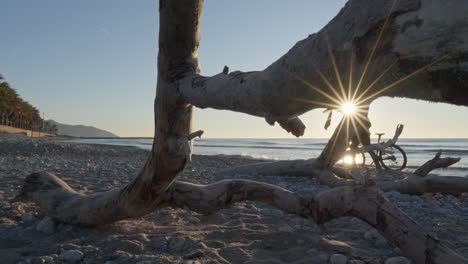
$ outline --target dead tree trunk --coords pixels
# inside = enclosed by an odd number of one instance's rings
[[[468,59],[466,35],[468,23],[465,18],[468,8],[465,0],[436,1],[428,0],[413,0],[401,1],[390,9],[391,1],[381,0],[358,0],[348,1],[345,8],[321,31],[296,44],[288,53],[263,71],[245,73],[241,72],[223,73],[210,77],[200,76],[197,54],[202,6],[202,0],[160,0],[160,24],[157,93],[155,103],[155,138],[150,158],[134,181],[123,188],[90,195],[81,195],[50,173],[34,173],[27,177],[17,200],[31,200],[38,204],[45,213],[63,222],[85,225],[100,225],[147,214],[165,206],[187,208],[208,214],[237,201],[254,200],[270,204],[288,212],[313,219],[319,224],[339,216],[354,216],[366,221],[397,245],[416,263],[466,263],[465,259],[446,247],[385,199],[379,190],[370,186],[342,187],[318,194],[311,198],[304,198],[288,191],[268,184],[248,181],[224,181],[205,186],[194,185],[174,181],[190,159],[190,149],[192,105],[237,111],[263,117],[271,124],[277,122],[285,129],[298,136],[302,134],[305,127],[297,116],[311,109],[327,106],[336,106],[348,99],[368,101],[381,94],[413,97],[425,95],[426,90],[414,89],[414,84],[403,86],[391,93],[374,90],[373,85],[358,93],[360,84],[353,88],[356,98],[346,98],[345,94],[336,91],[326,77],[326,72],[334,72],[352,52],[357,61],[355,68],[366,72],[372,57],[378,59],[371,69],[382,71],[396,58],[398,67],[393,67],[387,76],[379,78],[382,85],[390,83],[390,88],[401,82],[391,78],[418,71],[418,64],[435,60],[448,52],[457,52],[460,57],[445,60],[443,66],[429,68],[416,79],[418,86],[431,92],[442,87],[456,87],[454,91],[444,89],[437,100],[468,105],[468,97],[454,99],[452,92],[466,93],[466,82],[447,73],[457,72],[462,77],[468,72],[463,65]],[[421,46],[427,39],[426,35],[436,35],[421,55]],[[372,48],[377,38],[386,49],[377,52]],[[389,33],[383,37],[377,33],[384,24]],[[317,79],[327,83],[328,90],[317,87]],[[453,11],[449,19],[440,20],[438,15]],[[371,50],[372,56],[367,56],[365,50]],[[413,30],[414,25],[423,25],[417,30]]]

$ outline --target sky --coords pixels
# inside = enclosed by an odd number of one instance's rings
[[[53,119],[61,123],[90,125],[110,131],[120,136],[152,136],[154,132],[153,105],[157,76],[157,44],[159,24],[158,1],[154,0],[129,1],[125,0],[82,0],[78,1],[50,0],[17,0],[3,1],[0,19],[0,72],[25,100],[38,107],[47,119]],[[199,52],[202,74],[210,76],[221,72],[225,64],[233,71],[240,71],[262,70],[288,51],[296,42],[319,30],[331,20],[345,4],[346,0],[324,0],[320,1],[300,0],[291,1],[269,0],[205,0],[201,29],[201,39]],[[385,132],[392,135],[398,123],[405,124],[403,138],[468,138],[468,123],[463,117],[468,117],[468,108],[406,99],[380,98],[371,105],[372,132]],[[278,126],[271,127],[261,118],[228,111],[195,109],[194,128],[204,130],[206,138],[293,138]],[[337,114],[328,131],[322,129],[327,115],[323,113],[321,108],[305,114],[301,117],[307,127],[304,138],[322,138],[330,136],[339,120]]]

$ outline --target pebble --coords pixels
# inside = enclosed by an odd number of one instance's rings
[[[55,223],[53,219],[47,216],[46,216],[37,224],[36,228],[37,230],[46,234],[51,234],[55,233]]]
[[[66,251],[62,252],[59,256],[59,259],[67,263],[77,263],[83,259],[84,255],[81,251],[77,250],[68,250],[70,251]]]
[[[388,258],[385,262],[385,264],[409,264],[411,263],[410,260],[405,257],[399,256],[401,257],[396,257]]]
[[[141,242],[132,240],[122,240],[121,242],[120,240],[118,247],[122,250],[128,252],[135,253],[139,253],[143,250],[143,246]]]
[[[36,257],[32,258],[29,262],[32,264],[44,264],[45,262],[46,261],[42,258],[38,257]]]
[[[167,249],[167,242],[168,244],[166,237],[162,236],[157,236],[153,238],[152,241],[151,245],[157,250],[164,251]]]
[[[32,224],[36,219],[35,217],[29,214],[26,213],[21,215],[21,220],[26,224]]]
[[[180,236],[177,236],[170,239],[167,247],[170,252],[174,252],[174,253],[183,251],[186,240],[184,237]]]
[[[319,242],[320,246],[325,249],[349,255],[354,253],[354,248],[348,244],[347,243],[335,240],[328,239],[324,239],[322,238]]]
[[[365,262],[360,260],[351,260],[347,263],[350,264],[365,264]]]
[[[382,248],[387,246],[387,243],[385,239],[382,239],[380,238],[375,241],[375,246],[379,248]]]
[[[196,217],[188,217],[188,219],[187,219],[190,223],[195,224],[199,223],[200,221],[200,219]]]
[[[330,263],[333,264],[346,264],[347,262],[347,257],[341,254],[333,254],[330,258]]]
[[[53,259],[55,258],[51,256],[42,256],[41,259],[43,259],[45,264],[54,264],[57,262]]]
[[[364,235],[364,238],[369,241],[371,241],[377,238],[377,235],[375,231],[373,230],[368,230],[370,231],[366,231]]]

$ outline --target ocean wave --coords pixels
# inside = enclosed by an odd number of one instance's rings
[[[277,145],[281,143],[270,142],[260,141],[254,141],[256,142],[252,142],[250,143],[255,144],[270,145]]]
[[[446,170],[466,170],[468,173],[468,167],[458,166],[451,166],[447,168],[438,168],[439,171],[439,169]],[[415,165],[409,165],[407,166],[406,167],[406,168],[415,169],[419,168],[421,166]]]
[[[316,150],[317,148],[308,147],[304,147],[280,146],[257,146],[229,145],[209,145],[199,144],[195,144],[195,147],[199,147],[216,148],[243,148],[262,149],[282,149],[301,150]]]
[[[429,152],[437,152],[441,151],[443,155],[445,153],[452,154],[468,154],[468,150],[466,149],[425,149],[420,151]]]

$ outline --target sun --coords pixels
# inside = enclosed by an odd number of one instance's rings
[[[356,111],[356,105],[354,103],[350,102],[345,102],[347,103],[344,103],[341,107],[342,112],[347,115],[351,115],[355,113]]]

